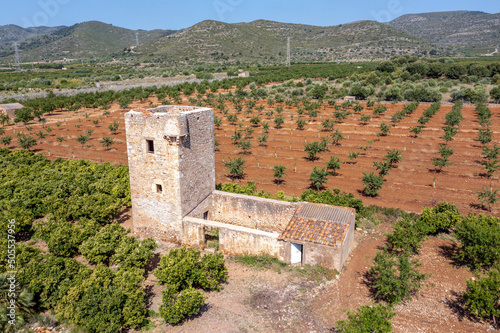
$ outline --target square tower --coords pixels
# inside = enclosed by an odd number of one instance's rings
[[[213,109],[187,106],[160,106],[152,109],[140,109],[132,110],[125,114],[125,121],[132,204],[132,213],[135,232],[142,236],[170,242],[180,242],[182,237],[182,218],[188,214],[215,190],[214,125]]]

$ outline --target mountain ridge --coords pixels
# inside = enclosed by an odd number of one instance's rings
[[[403,15],[387,23],[386,24],[411,35],[442,47],[454,47],[459,49],[468,48],[479,48],[498,47],[500,43],[500,13],[492,14],[479,11],[449,11],[447,12],[439,12],[412,14]]]
[[[61,29],[65,28],[67,26],[62,26],[50,27],[44,26],[25,28],[19,26],[14,24],[8,24],[0,26],[0,47],[10,44],[16,43],[42,35],[49,34]]]
[[[136,32],[139,32],[139,40],[143,42],[163,37],[175,31],[172,30],[162,30],[158,29],[149,31],[145,30],[132,30],[97,21],[85,21],[87,22],[78,23],[68,27],[64,27],[50,33],[37,36],[19,43],[19,48],[24,59],[35,61],[58,58],[85,58],[96,56],[110,55],[121,51],[126,48],[134,47],[136,43]],[[13,45],[7,45],[0,49],[0,57],[13,56]]]
[[[150,53],[172,59],[177,59],[179,53],[190,60],[203,58],[208,61],[228,60],[227,57],[240,57],[250,61],[255,61],[259,59],[278,60],[282,61],[286,55],[286,45],[287,37],[291,37],[292,57],[297,61],[324,61],[334,59],[362,58],[369,59],[386,57],[385,51],[393,50],[396,54],[408,50],[418,53],[429,51],[433,46],[414,37],[383,24],[373,21],[359,21],[351,23],[327,27],[290,23],[284,23],[267,20],[257,20],[232,24],[213,20],[206,20],[165,37],[152,41],[137,48],[137,52]],[[346,56],[346,52],[351,54]]]
[[[14,42],[18,43],[22,61],[38,61],[102,57],[106,58],[135,57],[139,60],[148,61],[152,60],[175,64],[189,64],[199,62],[239,62],[276,63],[285,61],[287,38],[291,38],[292,61],[299,62],[367,60],[383,59],[399,54],[427,55],[433,50],[432,54],[451,55],[454,49],[498,47],[500,42],[500,13],[493,14],[477,11],[451,11],[403,15],[389,22],[383,23],[365,20],[330,26],[317,26],[260,19],[249,22],[227,23],[214,20],[205,20],[181,30],[132,30],[97,21],[86,21],[69,26],[24,28],[13,25],[0,26],[0,59],[12,63],[14,58]],[[135,33],[139,34],[140,45],[136,46]]]

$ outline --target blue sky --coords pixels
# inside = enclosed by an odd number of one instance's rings
[[[345,1],[329,0],[185,0],[144,0],[140,1],[118,0],[1,0],[0,25],[15,24],[25,27],[44,25],[50,26],[69,25],[85,21],[96,20],[131,29],[182,29],[207,19],[217,20],[231,23],[238,22],[247,22],[258,19],[265,19],[293,23],[300,23],[324,26],[334,25],[361,20],[373,20],[385,22],[404,14],[456,10],[473,10],[494,13],[500,12],[500,1],[480,0],[429,1],[425,0],[374,0],[370,1],[350,0]]]

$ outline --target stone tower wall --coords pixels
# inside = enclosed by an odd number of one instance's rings
[[[213,121],[213,110],[204,108],[182,107],[169,106],[146,110],[130,111],[125,116],[127,143],[132,202],[132,211],[135,232],[142,237],[152,237],[159,240],[174,242],[180,242],[182,233],[182,218],[212,192],[215,188]],[[154,141],[154,153],[148,153],[147,139]],[[158,193],[157,185],[161,185],[161,193]]]
[[[179,167],[180,171],[180,184],[183,216],[187,215],[212,193],[215,189],[215,168],[214,135],[214,117],[212,109],[203,109],[187,113],[187,125],[189,132],[180,151]]]

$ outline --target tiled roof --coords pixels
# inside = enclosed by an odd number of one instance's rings
[[[337,247],[344,240],[350,225],[350,219],[355,213],[355,209],[308,203],[301,203],[294,216],[287,226],[284,232],[280,235],[279,239],[284,240],[301,241],[310,242],[318,244]]]

